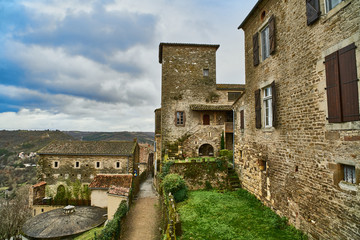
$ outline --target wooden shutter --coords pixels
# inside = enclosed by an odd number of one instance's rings
[[[358,86],[357,69],[355,51],[356,47],[354,43],[338,51],[339,67],[340,82],[341,96],[341,104],[343,120],[345,122],[351,121],[355,121],[359,120],[359,109]]]
[[[240,113],[240,129],[244,129],[244,110],[241,110]]]
[[[275,27],[275,19],[274,15],[272,15],[269,20],[268,24],[269,28],[269,38],[270,50],[270,54],[273,54],[275,52],[276,44]]]
[[[329,123],[335,123],[342,122],[341,104],[340,91],[339,71],[338,56],[338,51],[325,57],[326,82],[327,97],[328,111],[328,117]]]
[[[259,89],[255,91],[255,116],[256,128],[260,129],[261,127],[261,97],[260,99],[261,90]]]
[[[321,13],[319,4],[319,0],[306,0],[306,11],[307,21],[307,25],[311,25],[312,24],[318,19],[319,19]]]
[[[271,84],[272,96],[272,119],[273,117],[272,122],[272,126],[275,127],[277,126],[277,112],[276,105],[277,101],[276,96],[276,89],[275,82],[274,80]]]
[[[253,37],[253,62],[254,66],[255,66],[259,65],[259,45],[258,34],[259,36],[258,31]]]

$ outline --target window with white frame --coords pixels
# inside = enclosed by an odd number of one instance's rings
[[[336,7],[339,3],[343,1],[344,0],[325,0],[326,10],[326,12],[328,12],[332,9]]]
[[[264,60],[269,57],[270,53],[270,49],[269,34],[269,26],[267,25],[261,32],[261,46],[262,60]]]
[[[343,173],[344,175],[343,180],[346,182],[354,184],[356,183],[355,166],[347,165],[344,164],[343,167]]]
[[[267,87],[263,89],[264,96],[263,94],[264,112],[264,119],[265,127],[272,127],[272,120],[273,118],[272,113],[273,115],[272,106],[272,91],[271,86]]]

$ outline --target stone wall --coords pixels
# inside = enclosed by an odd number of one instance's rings
[[[79,180],[83,183],[89,184],[96,175],[97,174],[112,174],[133,173],[133,157],[117,156],[82,156],[60,155],[41,155],[38,164],[38,177],[47,182],[48,185],[53,185],[59,182],[64,182],[67,180],[73,182]],[[96,167],[96,162],[100,162],[100,168]],[[120,168],[116,166],[117,162],[120,162]],[[80,163],[79,167],[75,166],[76,162]],[[58,167],[55,167],[55,162],[58,162]],[[136,157],[138,160],[138,150]]]
[[[161,132],[162,136],[161,141],[163,150],[167,144],[172,143],[184,136],[199,131],[198,126],[201,121],[200,112],[190,110],[190,104],[232,104],[228,102],[227,91],[218,91],[216,88],[216,51],[219,46],[215,45],[185,44],[164,44],[161,48],[162,78],[161,116]],[[184,111],[185,124],[182,126],[175,125],[176,111]],[[204,76],[203,72],[204,68],[209,70],[208,76]],[[192,153],[195,148],[187,152]],[[214,117],[212,113],[210,117]]]
[[[178,174],[182,176],[186,182],[189,190],[194,190],[205,189],[209,184],[215,189],[223,189],[227,188],[227,163],[222,161],[218,162],[202,162],[196,162],[174,163],[170,169],[170,173],[174,173]]]
[[[345,0],[329,13],[325,13],[323,1],[319,1],[322,14],[319,20],[310,26],[306,25],[306,2],[293,0],[283,1],[270,0],[261,2],[243,26],[245,37],[246,92],[235,104],[235,164],[244,188],[256,195],[259,199],[272,208],[280,215],[288,217],[291,223],[308,234],[311,239],[360,239],[360,189],[359,185],[360,153],[360,121],[334,124],[328,123],[326,85],[324,57],[352,43],[357,46],[356,53],[358,79],[360,71],[360,1]],[[264,88],[275,81],[276,89],[277,127],[255,129],[255,90]],[[253,35],[262,29],[271,15],[275,15],[276,51],[254,68],[253,62]],[[356,166],[357,183],[350,186],[339,179],[341,172],[341,164]],[[240,129],[240,110],[244,110],[244,130]]]

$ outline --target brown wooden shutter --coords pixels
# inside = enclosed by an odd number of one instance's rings
[[[256,128],[260,129],[261,127],[261,97],[260,99],[261,90],[259,89],[255,91],[255,115]]]
[[[307,21],[307,25],[310,25],[314,23],[320,17],[321,13],[320,9],[319,0],[306,0],[306,11]]]
[[[273,54],[275,52],[276,44],[275,27],[275,19],[274,15],[272,15],[269,20],[268,24],[269,28],[269,36],[270,50],[270,54]]]
[[[342,122],[341,104],[340,91],[339,69],[338,60],[338,51],[325,57],[326,82],[327,97],[328,109],[328,117],[329,123],[335,123]]]
[[[253,37],[253,62],[254,66],[255,66],[259,65],[259,45],[258,34],[259,36],[258,31]]]
[[[275,82],[274,80],[271,84],[272,96],[272,118],[273,116],[272,122],[272,126],[275,127],[277,126],[277,112],[276,105],[277,101],[276,96],[276,89]]]
[[[241,110],[240,113],[240,129],[244,129],[244,110]]]
[[[355,121],[359,120],[359,109],[358,88],[358,84],[357,71],[355,51],[356,47],[354,43],[338,51],[339,67],[340,82],[341,96],[341,102],[343,121],[346,122],[351,121]]]

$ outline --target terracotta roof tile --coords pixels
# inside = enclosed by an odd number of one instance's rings
[[[40,182],[32,186],[33,188],[42,186],[48,184],[44,181],[43,181],[41,182]]]
[[[232,105],[219,105],[201,104],[191,104],[190,107],[191,110],[196,111],[231,111],[232,109]]]
[[[130,174],[116,174],[112,175],[100,174],[95,177],[91,183],[90,182],[89,188],[94,189],[109,189],[111,185],[112,186],[128,188],[131,188],[132,182],[132,175]]]
[[[216,89],[219,90],[227,90],[240,91],[244,91],[245,89],[245,85],[243,84],[216,84]]]
[[[115,155],[128,156],[133,154],[136,145],[136,141],[54,141],[38,151],[38,154],[43,155],[47,154],[62,155]]]
[[[119,187],[115,186],[111,186],[108,192],[110,194],[122,196],[129,196],[130,190],[130,188]]]

